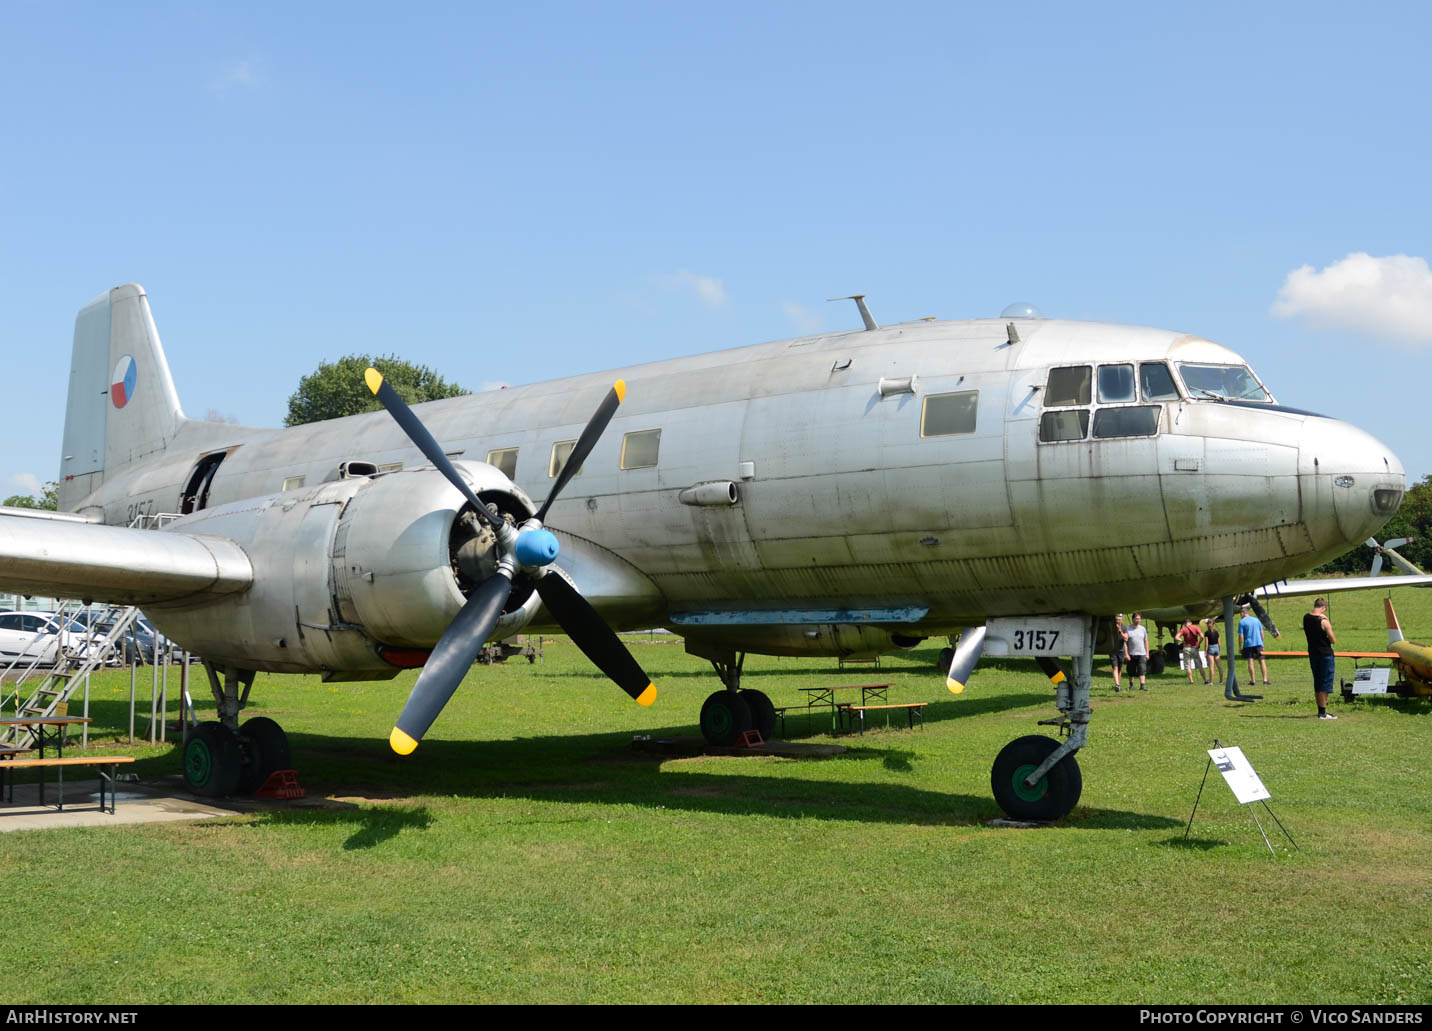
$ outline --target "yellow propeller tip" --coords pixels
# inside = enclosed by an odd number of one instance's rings
[[[364,374],[366,384],[372,393],[377,394],[383,382],[383,376],[376,368],[369,367]]]
[[[613,388],[617,395],[619,403],[625,400],[626,384],[624,380],[619,380],[614,383]]]
[[[963,692],[966,685],[951,678],[947,678],[946,685],[948,690],[952,693],[957,695]]]
[[[391,732],[389,742],[393,751],[400,755],[410,755],[418,745],[418,741],[411,737],[396,726]]]
[[[652,705],[656,698],[657,692],[653,683],[649,683],[646,688],[635,700],[644,707]]]

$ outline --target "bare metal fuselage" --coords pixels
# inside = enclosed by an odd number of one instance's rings
[[[624,627],[668,625],[687,635],[757,652],[831,654],[880,648],[892,634],[922,637],[1012,614],[1127,611],[1215,598],[1302,572],[1362,541],[1391,515],[1372,493],[1404,490],[1404,469],[1389,448],[1347,423],[1288,409],[1185,398],[1161,403],[1156,435],[1041,443],[1042,388],[1054,366],[1139,361],[1243,363],[1237,355],[1209,341],[1152,328],[1016,319],[1019,342],[1010,344],[1004,320],[918,324],[780,342],[429,403],[417,410],[450,454],[478,463],[495,449],[519,449],[513,482],[535,500],[547,495],[552,444],[574,438],[614,375],[627,379],[627,401],[547,521],[562,533],[563,564],[607,618]],[[173,512],[200,456],[229,448],[210,485],[207,509],[171,524],[173,530],[220,533],[210,512],[249,499],[307,504],[324,490],[338,498],[341,463],[418,466],[423,460],[385,412],[285,430],[261,430],[190,421],[148,462],[107,480],[74,508],[122,525],[141,513]],[[979,391],[974,432],[922,437],[923,398],[955,391]],[[620,469],[623,434],[660,428],[659,460],[653,468]],[[680,493],[711,480],[736,484],[735,505],[684,504]],[[287,552],[250,553],[256,586]],[[881,392],[880,381],[916,377],[909,391]],[[271,499],[300,476],[304,486]],[[258,656],[256,668],[284,668]]]

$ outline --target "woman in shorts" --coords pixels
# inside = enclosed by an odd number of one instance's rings
[[[1208,666],[1214,682],[1220,682],[1225,679],[1221,667],[1221,655],[1220,636],[1215,620],[1210,618],[1204,621]]]

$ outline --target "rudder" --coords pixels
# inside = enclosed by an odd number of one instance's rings
[[[130,282],[107,291],[82,308],[76,318],[58,494],[59,509],[70,510],[103,483],[106,477],[150,455],[163,450],[176,431],[183,415],[143,287]]]

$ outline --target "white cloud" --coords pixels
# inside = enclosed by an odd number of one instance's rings
[[[781,303],[782,311],[795,330],[802,335],[811,335],[821,332],[824,328],[824,320],[819,314],[796,302],[785,301]]]
[[[210,88],[217,93],[223,94],[235,89],[249,89],[258,87],[265,80],[262,59],[250,58],[231,61],[222,67],[213,77],[210,82]]]
[[[1432,345],[1432,269],[1425,258],[1402,255],[1377,257],[1355,252],[1319,271],[1307,264],[1290,272],[1269,311],[1281,318],[1301,317],[1315,327],[1361,333],[1408,346]]]
[[[12,474],[8,479],[4,494],[4,496],[23,494],[38,497],[42,495],[44,490],[44,485],[37,475],[30,473]]]
[[[727,297],[722,280],[714,277],[698,275],[683,268],[673,275],[659,277],[660,284],[669,290],[694,290],[703,303],[711,307],[723,307],[726,303]]]

